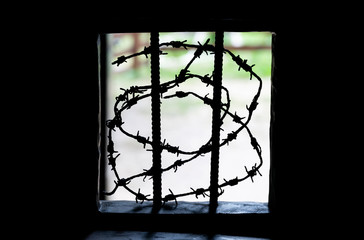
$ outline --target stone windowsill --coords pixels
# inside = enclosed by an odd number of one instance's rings
[[[99,211],[102,213],[117,213],[140,214],[147,214],[151,213],[152,207],[152,202],[144,202],[143,204],[137,203],[134,201],[117,201],[99,200]],[[220,201],[217,210],[217,214],[265,214],[269,213],[268,207],[268,203],[252,202],[230,202]],[[207,214],[209,210],[209,202],[189,202],[179,201],[177,207],[175,206],[175,202],[167,202],[162,208],[159,212],[159,214]]]

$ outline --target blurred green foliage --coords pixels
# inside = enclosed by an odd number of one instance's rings
[[[249,65],[255,64],[253,70],[261,77],[267,78],[271,76],[271,49],[247,50],[238,50],[242,47],[270,47],[272,36],[270,32],[224,32],[224,47],[228,49],[233,48],[232,52],[236,55],[240,55],[241,59],[247,59]],[[161,78],[172,80],[177,73],[192,59],[195,49],[186,50],[183,48],[173,50],[167,49],[163,50],[169,55],[161,55],[160,60]],[[140,61],[143,62],[137,70],[132,68],[133,59],[128,60],[128,62],[121,65],[117,69],[110,67],[116,71],[110,71],[113,80],[124,79],[143,78],[150,79],[150,58],[147,59],[143,56],[139,56]],[[187,40],[189,44],[205,43],[207,39],[210,39],[210,44],[214,44],[214,32],[176,32],[170,33],[162,32],[160,35],[160,42],[179,41]],[[111,34],[109,36],[109,62],[113,61],[119,56],[132,54],[133,44],[135,39],[132,34],[125,34],[120,37],[116,37]],[[242,70],[238,71],[238,65],[225,53],[223,63],[223,77],[232,79],[243,78],[248,78],[250,75]],[[213,55],[209,55],[203,54],[200,59],[197,59],[190,67],[191,72],[201,74],[211,74],[213,70]],[[139,33],[138,36],[140,44],[138,51],[142,51],[145,46],[149,46],[149,33]]]

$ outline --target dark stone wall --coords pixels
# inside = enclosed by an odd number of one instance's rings
[[[336,190],[330,180],[332,176],[331,165],[335,165],[340,153],[331,151],[341,144],[334,142],[331,130],[338,126],[333,123],[334,111],[333,105],[339,102],[333,93],[338,87],[330,88],[339,82],[335,76],[325,75],[330,62],[329,51],[330,47],[325,39],[332,33],[324,31],[316,21],[308,22],[303,14],[296,16],[292,13],[284,15],[271,13],[266,16],[244,15],[221,16],[229,19],[223,21],[218,17],[202,18],[192,17],[185,21],[178,17],[163,19],[148,18],[134,19],[131,25],[131,18],[125,19],[123,15],[108,16],[100,19],[96,13],[80,17],[75,15],[65,28],[57,26],[48,46],[52,46],[56,53],[45,59],[53,69],[49,71],[48,92],[44,100],[49,102],[49,106],[41,119],[46,120],[41,128],[52,129],[52,135],[42,144],[42,167],[47,174],[39,180],[50,184],[47,194],[37,197],[45,204],[40,207],[48,209],[44,217],[48,225],[56,228],[61,235],[72,234],[76,240],[95,230],[109,227],[98,214],[96,203],[97,166],[98,101],[97,78],[97,34],[101,32],[126,31],[148,31],[157,27],[162,31],[174,27],[176,31],[195,30],[212,30],[216,24],[222,24],[228,31],[231,26],[238,26],[244,30],[268,30],[276,32],[273,43],[274,63],[273,69],[274,117],[272,124],[272,149],[271,182],[272,192],[270,197],[273,216],[262,220],[262,226],[257,226],[235,215],[233,222],[226,222],[226,216],[209,217],[200,216],[186,223],[192,230],[219,231],[226,233],[242,234],[247,233],[254,235],[256,230],[262,229],[262,236],[266,233],[276,236],[288,235],[287,230],[306,233],[320,230],[324,221],[330,223],[336,220],[326,220],[331,211],[333,194]],[[147,221],[159,221],[158,230],[183,231],[183,222],[174,222],[173,217],[150,217],[146,220],[135,217],[120,219],[111,217],[111,226],[121,229],[126,226],[134,230],[144,226],[144,230],[154,230]],[[212,222],[212,227],[197,227],[206,221]],[[57,164],[49,165],[50,161]],[[182,221],[188,220],[182,216]],[[52,42],[56,37],[58,41]]]

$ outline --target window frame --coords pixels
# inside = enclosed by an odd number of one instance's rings
[[[275,74],[276,63],[275,62],[277,33],[273,27],[265,23],[254,23],[240,20],[209,20],[201,21],[196,24],[188,24],[181,22],[176,23],[172,26],[166,22],[159,20],[149,20],[141,19],[133,25],[122,25],[119,27],[114,25],[105,31],[98,31],[99,41],[99,67],[101,66],[98,79],[106,79],[105,62],[105,44],[101,43],[105,40],[105,34],[116,33],[145,32],[150,32],[152,31],[165,32],[201,31],[210,32],[220,28],[223,32],[255,32],[264,31],[272,33],[272,46],[271,97],[270,152],[269,200],[268,201],[269,213],[219,214],[152,214],[110,213],[100,211],[100,202],[99,190],[104,178],[104,171],[101,159],[102,153],[98,152],[98,166],[97,193],[96,201],[97,205],[97,217],[99,226],[104,229],[125,229],[143,231],[161,231],[194,232],[208,232],[211,227],[217,227],[219,233],[236,234],[242,234],[250,236],[263,237],[270,236],[272,231],[271,227],[272,215],[274,213],[276,204],[276,197],[275,164],[275,151],[271,151],[275,148],[274,136],[277,131],[274,122],[276,87],[278,80]],[[99,107],[100,113],[98,117],[99,123],[105,122],[105,108],[101,105],[105,101],[105,97],[106,81],[99,81]],[[105,149],[105,142],[102,138],[98,140],[99,149]],[[155,221],[164,223],[155,228]],[[104,130],[100,131],[98,136],[104,136]],[[185,223],[183,226],[173,223],[180,223],[181,221]],[[245,227],[243,228],[239,227],[242,223]],[[198,224],[202,222],[206,223],[204,225]]]

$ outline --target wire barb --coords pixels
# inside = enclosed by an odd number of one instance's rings
[[[137,204],[139,200],[140,202],[141,200],[141,204],[143,204],[145,200],[149,200],[148,199],[147,197],[151,195],[150,194],[146,195],[145,195],[141,193],[140,192],[140,187],[138,191],[138,192],[135,196],[135,200]]]
[[[247,59],[241,59],[239,55],[238,56],[234,56],[233,59],[238,65],[239,66],[238,70],[239,72],[242,67],[244,71],[245,69],[245,71],[250,73],[250,81],[252,78],[252,74],[253,76],[252,71],[253,73],[252,68],[253,67],[256,65],[254,64],[250,66],[247,63]]]
[[[212,49],[213,48],[209,45],[208,44],[210,40],[211,39],[207,39],[207,40],[204,45],[201,45],[200,41],[199,43],[198,41],[199,46],[196,50],[194,54],[194,56],[200,58],[201,55],[204,51],[208,56],[208,52],[207,51]]]
[[[175,209],[178,205],[177,198],[174,194],[171,189],[169,189],[170,193],[171,194],[166,195],[162,200],[163,201],[162,206],[164,206],[166,202],[171,201],[175,201]]]
[[[113,66],[114,64],[118,64],[116,65],[118,66],[123,63],[126,62],[127,58],[128,57],[123,56],[119,56],[121,57],[118,57],[116,61],[112,62]]]
[[[191,187],[190,189],[192,190],[195,195],[196,199],[198,199],[198,196],[201,195],[205,198],[206,196],[210,196],[205,192],[206,190],[202,188],[199,188],[195,190]]]
[[[256,167],[256,163],[253,167],[252,165],[252,169],[248,171],[248,170],[246,166],[244,166],[247,173],[248,177],[250,177],[252,182],[254,182],[253,177],[257,175],[257,173],[261,176],[263,175],[258,171],[260,170]]]
[[[174,48],[176,48],[185,47],[183,48],[187,50],[187,47],[183,44],[188,41],[186,40],[182,41],[172,41],[167,45],[170,45]]]
[[[239,182],[239,181],[238,177],[235,178],[228,181],[225,179],[224,180],[226,184],[230,186],[234,186],[238,184]]]
[[[139,130],[137,133],[136,139],[138,142],[143,144],[143,146],[144,150],[147,143],[151,144],[149,140],[149,137],[147,138],[144,137],[139,135]]]

